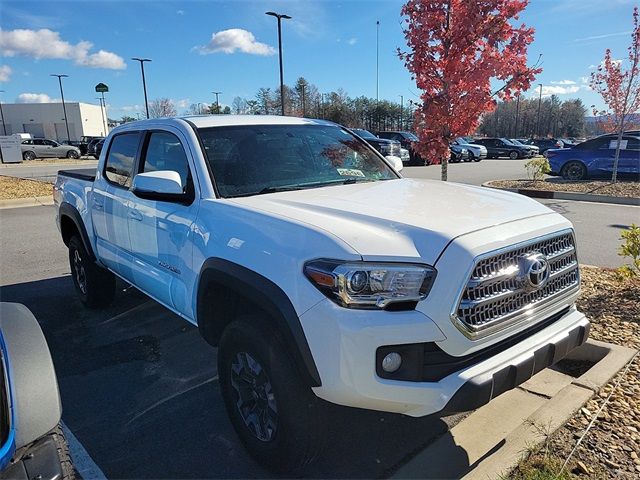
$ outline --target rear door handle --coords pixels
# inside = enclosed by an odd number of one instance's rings
[[[131,218],[138,221],[142,221],[143,217],[143,216],[139,211],[134,209],[130,209],[128,215]]]

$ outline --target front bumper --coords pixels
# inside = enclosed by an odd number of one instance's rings
[[[572,349],[582,344],[588,337],[589,323],[585,316],[573,307],[553,323],[512,346],[446,376],[438,381],[409,381],[381,378],[376,372],[376,353],[378,348],[390,345],[413,344],[417,342],[441,342],[445,340],[444,334],[429,317],[418,311],[396,312],[356,310],[345,309],[326,299],[302,315],[301,320],[321,377],[322,385],[313,389],[317,396],[334,403],[361,408],[399,413],[417,417],[439,412],[443,414],[474,409],[525,381],[539,371],[559,361]]]

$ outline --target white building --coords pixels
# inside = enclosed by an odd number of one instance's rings
[[[35,138],[46,138],[61,141],[67,140],[67,134],[62,103],[16,103],[12,104],[2,104],[2,108],[7,135],[18,133],[29,133]],[[108,131],[108,126],[105,132],[106,120],[102,107],[98,105],[74,102],[65,102],[69,130],[70,140],[78,140],[83,136],[104,136]],[[0,122],[0,135],[5,135],[4,131]]]

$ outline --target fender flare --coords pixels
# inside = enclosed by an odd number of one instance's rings
[[[298,316],[290,300],[283,290],[269,279],[247,268],[232,262],[219,258],[209,258],[204,263],[200,272],[197,295],[197,311],[198,327],[204,339],[215,345],[218,339],[215,334],[216,322],[206,318],[206,293],[208,285],[212,283],[223,285],[244,297],[249,297],[251,301],[264,310],[272,320],[273,325],[284,341],[303,379],[311,386],[321,386],[321,380]]]
[[[83,221],[79,211],[71,204],[67,202],[61,202],[59,209],[59,220],[61,226],[62,224],[62,218],[67,217],[74,223],[76,228],[80,235],[81,240],[85,249],[89,256],[90,260],[95,262],[96,258]]]

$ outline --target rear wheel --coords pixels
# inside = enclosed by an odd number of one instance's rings
[[[69,150],[71,151],[68,151],[66,157],[70,159],[78,159],[80,155],[79,155],[77,151],[73,150]]]
[[[115,276],[107,270],[99,266],[91,260],[81,240],[78,236],[73,236],[69,242],[69,260],[71,272],[74,284],[82,302],[89,308],[98,308],[108,306],[113,300],[115,293]]]
[[[227,411],[235,430],[248,452],[260,463],[275,471],[286,472],[296,471],[314,460],[320,452],[324,442],[326,424],[323,420],[325,406],[302,380],[282,342],[271,330],[263,327],[267,319],[255,316],[246,316],[227,325],[220,342],[218,353],[218,370],[222,394]]]
[[[28,161],[35,160],[36,158],[36,156],[34,152],[32,151],[27,151],[23,153],[23,160]]]
[[[509,154],[509,158],[513,160],[518,159],[518,152],[516,151],[511,151]]]
[[[586,167],[582,162],[573,160],[569,162],[562,167],[561,174],[564,179],[575,181],[578,180],[582,180],[587,178],[587,171]]]

